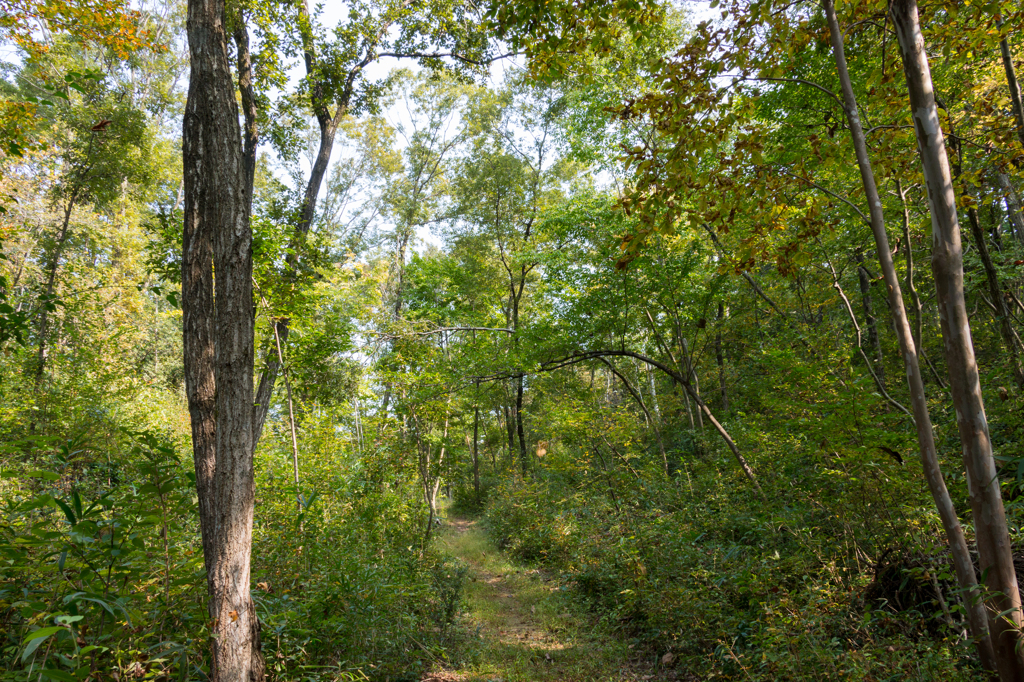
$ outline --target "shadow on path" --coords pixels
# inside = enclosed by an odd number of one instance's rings
[[[673,670],[655,670],[655,661],[640,661],[624,640],[603,632],[587,619],[569,612],[559,584],[539,570],[518,566],[492,544],[476,521],[452,516],[437,540],[440,548],[469,565],[469,579],[466,590],[466,616],[463,625],[479,643],[469,658],[472,662],[458,671],[437,670],[423,678],[423,682],[635,682],[679,679]]]

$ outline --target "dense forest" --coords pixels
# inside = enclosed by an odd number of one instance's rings
[[[306,0],[0,0],[0,681],[670,680],[1024,680],[1024,638],[1018,575],[1024,578],[1024,116],[1021,97],[1024,9],[1018,2],[713,0],[701,5],[648,0],[488,2],[373,0],[311,6]]]

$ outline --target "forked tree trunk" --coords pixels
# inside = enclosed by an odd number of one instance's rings
[[[945,354],[968,482],[981,570],[990,593],[991,627],[1000,678],[1004,680],[1024,680],[1024,653],[1019,649],[1021,621],[1020,602],[1011,547],[989,433],[963,289],[963,256],[952,180],[918,13],[916,0],[894,0],[889,9],[898,37],[932,218],[933,238],[932,266],[936,287]]]
[[[923,470],[944,528],[960,587],[965,591],[968,620],[983,668],[990,671],[996,670],[995,655],[983,602],[981,598],[970,553],[953,503],[946,487],[938,459],[914,338],[904,304],[899,282],[889,246],[882,208],[846,63],[842,33],[832,0],[823,0],[843,96],[844,106],[849,124],[869,211],[870,221],[899,344],[905,366]],[[902,200],[903,196],[902,186],[896,185]],[[906,245],[909,260],[910,241],[908,237]],[[905,223],[904,228],[907,238],[910,234]]]
[[[253,397],[253,333],[251,228],[249,220],[250,190],[247,184],[235,91],[228,57],[224,0],[189,0],[187,26],[191,64],[190,84],[183,125],[183,164],[185,196],[182,287],[184,326],[184,359],[208,588],[213,660],[212,679],[221,682],[246,682],[263,679],[264,670],[259,651],[259,626],[250,592],[250,557],[254,501],[252,415]]]

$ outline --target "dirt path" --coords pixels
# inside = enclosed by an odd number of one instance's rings
[[[558,583],[539,571],[518,566],[494,546],[474,520],[451,518],[437,541],[446,551],[466,562],[470,570],[466,593],[467,628],[479,644],[472,648],[471,663],[457,671],[439,670],[424,678],[424,682],[458,681],[473,682],[610,682],[668,680],[677,679],[671,671],[655,672],[654,661],[638,661],[627,642],[601,633],[589,619],[572,613]]]

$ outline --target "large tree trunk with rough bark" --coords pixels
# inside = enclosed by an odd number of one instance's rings
[[[1024,680],[1024,652],[1020,651],[1021,605],[1010,542],[993,455],[963,289],[963,257],[955,198],[943,134],[936,106],[933,85],[920,26],[916,0],[894,0],[889,10],[897,33],[927,190],[933,230],[932,266],[936,287],[945,354],[968,482],[981,570],[990,594],[991,628],[1000,678],[1004,680]]]
[[[903,355],[923,470],[942,522],[960,586],[968,596],[966,600],[968,620],[983,668],[990,671],[996,670],[995,655],[985,612],[967,543],[940,467],[914,337],[904,304],[898,276],[893,262],[884,221],[882,206],[870,161],[866,139],[860,122],[858,108],[846,63],[842,32],[836,14],[833,0],[823,0],[836,64],[840,79],[844,104],[868,206],[871,226],[902,356]],[[897,187],[902,200],[903,189],[898,183]],[[906,245],[908,252],[911,246],[908,238]]]
[[[251,230],[249,221],[250,193],[227,46],[223,0],[189,0],[187,26],[191,64],[190,86],[183,125],[183,150],[185,209],[183,244],[182,299],[184,322],[184,361],[209,597],[213,659],[212,678],[219,682],[247,682],[264,678],[259,648],[259,626],[250,592],[250,557],[254,501],[252,414],[253,402],[253,322]]]

